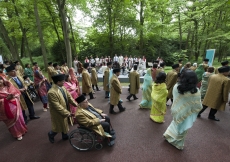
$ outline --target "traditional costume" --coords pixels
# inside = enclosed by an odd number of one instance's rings
[[[166,113],[166,100],[168,92],[166,84],[164,83],[158,84],[160,83],[154,83],[154,85],[152,87],[152,91],[151,95],[152,101],[152,106],[151,110],[150,117],[153,121],[159,123],[163,123],[164,121],[164,116]]]
[[[27,128],[24,121],[22,113],[22,109],[20,103],[20,91],[16,88],[8,81],[3,78],[0,77],[0,80],[3,80],[3,86],[0,90],[0,121],[3,121],[6,125],[10,133],[11,133],[13,137],[18,138],[16,139],[21,140],[23,135],[27,132]],[[7,100],[7,96],[9,95],[13,95],[13,99],[9,100]]]
[[[198,112],[202,109],[201,99],[199,89],[197,93],[191,94],[190,92],[186,92],[183,94],[178,93],[178,84],[176,84],[173,89],[173,94],[174,100],[171,109],[171,113],[173,117],[173,119],[171,123],[163,135],[168,142],[177,148],[181,150],[183,150],[185,137],[189,128],[191,128],[197,117]]]
[[[140,108],[149,108],[149,110],[152,106],[152,101],[151,97],[152,89],[152,84],[151,69],[149,69],[151,68],[147,69],[147,72],[144,77],[144,82],[142,86],[142,100],[140,104],[139,103]]]

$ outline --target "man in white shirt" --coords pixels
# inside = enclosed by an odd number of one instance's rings
[[[130,56],[128,60],[128,68],[129,70],[132,69],[133,63],[133,59],[131,55]]]
[[[122,55],[120,53],[119,60],[118,58],[120,66],[122,66],[122,65],[124,61],[124,59]]]
[[[118,58],[118,57],[116,53],[113,59],[114,64],[116,61],[117,63],[119,59]]]
[[[98,67],[100,63],[100,61],[98,57],[99,56],[96,56],[95,60],[96,64],[96,67]]]

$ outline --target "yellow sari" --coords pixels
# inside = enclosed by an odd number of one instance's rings
[[[157,84],[159,83],[154,83],[154,85],[152,87],[152,95],[151,93],[152,101],[152,106],[151,110],[150,117],[153,121],[159,123],[163,123],[164,121],[164,116],[166,112],[166,100],[168,92],[167,88],[165,83]]]

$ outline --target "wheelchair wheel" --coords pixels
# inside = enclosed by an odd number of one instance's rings
[[[92,132],[89,131],[85,129],[79,128],[74,130],[69,134],[69,141],[72,146],[73,147],[79,151],[87,151],[93,148],[95,142],[95,138]]]

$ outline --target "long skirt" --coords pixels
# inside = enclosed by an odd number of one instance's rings
[[[178,131],[178,127],[174,121],[171,122],[171,123],[164,134],[163,134],[166,140],[171,144],[177,148],[181,150],[183,149],[184,145],[185,135],[186,137],[187,131],[182,132],[184,133],[179,133]]]
[[[18,108],[14,105],[10,103],[10,105],[9,103],[10,109],[11,111],[14,116],[14,119],[10,119],[8,120],[3,122],[7,125],[9,131],[12,135],[12,136],[16,138],[20,137],[26,133],[27,131],[27,126],[25,124],[24,119],[23,117],[21,108]],[[9,125],[10,122],[11,124],[11,121],[9,120],[15,120],[15,123],[13,125]],[[18,109],[20,110],[17,110]]]
[[[146,108],[151,109],[152,105],[151,92],[150,90],[146,90],[148,91],[143,91],[142,98],[142,100],[140,104],[139,103],[140,108]]]
[[[155,108],[153,105],[151,109],[150,118],[155,122],[160,123],[164,123],[164,116],[166,112],[166,106],[162,107],[161,110],[156,108]],[[165,106],[165,103],[164,104]]]

